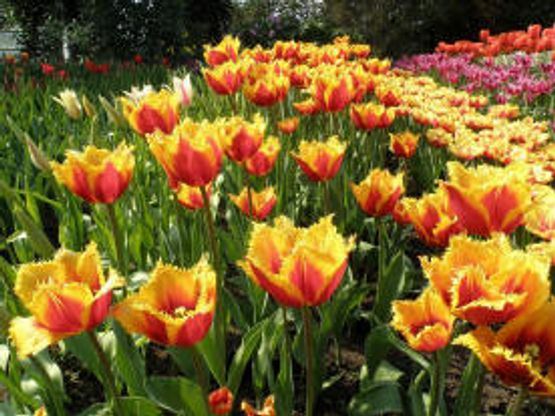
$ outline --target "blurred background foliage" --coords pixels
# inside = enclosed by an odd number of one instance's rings
[[[538,23],[549,26],[555,22],[555,2],[541,0],[295,0],[18,0],[0,0],[0,20],[16,22],[21,30],[20,41],[28,51],[54,61],[62,60],[62,45],[65,40],[73,58],[128,59],[140,53],[146,61],[158,61],[166,55],[176,64],[188,58],[199,57],[204,43],[217,41],[224,33],[231,32],[239,35],[244,43],[268,45],[278,39],[297,39],[326,42],[338,34],[349,34],[354,40],[372,44],[379,54],[397,57],[401,55],[429,51],[441,40],[476,39],[479,29],[489,28],[493,33],[521,28],[525,29],[529,24]]]

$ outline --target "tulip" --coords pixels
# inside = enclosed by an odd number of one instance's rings
[[[204,45],[204,58],[207,64],[212,67],[217,67],[229,61],[237,62],[240,45],[240,39],[226,35],[219,44],[214,46],[210,45]]]
[[[413,133],[409,131],[404,131],[406,132],[395,134],[390,134],[390,151],[399,157],[406,158],[411,158],[415,154],[420,136]]]
[[[31,313],[32,317],[16,317],[10,322],[9,335],[15,346],[20,360],[45,348],[61,340],[83,332],[91,330],[103,322],[109,310],[113,289],[123,285],[123,281],[111,270],[107,280],[102,270],[100,255],[94,243],[90,243],[83,252],[78,253],[63,249],[56,253],[53,260],[22,265],[17,273],[14,291],[23,304]]]
[[[275,406],[274,401],[275,403],[274,395],[269,395],[264,401],[262,410],[257,410],[248,403],[246,401],[242,401],[241,406],[241,410],[244,412],[245,416],[276,416]]]
[[[84,152],[66,151],[66,159],[63,164],[51,162],[51,167],[57,181],[65,186],[73,193],[90,203],[101,203],[110,204],[116,201],[127,188],[132,177],[135,161],[132,152],[133,148],[122,143],[113,151],[92,146],[87,146]]]
[[[299,102],[293,103],[293,107],[301,114],[304,115],[314,115],[320,112],[321,108],[318,102],[312,98],[309,98],[301,102]]]
[[[448,196],[450,209],[459,219],[464,228],[470,233],[482,236],[488,236],[495,232],[511,233],[519,226],[524,224],[524,215],[530,204],[531,198],[531,191],[520,166],[494,167],[486,165],[481,165],[476,168],[466,168],[458,162],[448,162],[447,165],[449,177],[449,181],[443,183],[442,187]]]
[[[243,92],[246,98],[251,102],[256,105],[264,107],[269,107],[284,100],[290,88],[290,81],[285,69],[276,64],[269,64],[259,63],[252,66],[249,70],[243,88]]]
[[[525,215],[525,225],[527,230],[536,235],[546,240],[555,240],[555,191],[551,187],[544,185],[536,185],[533,191],[533,202],[531,207]]]
[[[401,98],[402,92],[400,88],[389,85],[385,83],[378,85],[375,89],[375,94],[376,96],[382,104],[388,107],[393,106],[399,106],[401,103]]]
[[[513,386],[520,386],[535,395],[551,397],[555,396],[555,338],[553,330],[553,323],[555,319],[555,306],[554,302],[548,302],[534,312],[527,314],[504,325],[497,333],[488,327],[480,327],[455,339],[454,344],[465,346],[474,352],[487,369],[499,376],[504,383]]]
[[[447,346],[450,341],[455,317],[451,314],[448,307],[440,295],[431,287],[427,287],[417,300],[405,301],[394,301],[392,305],[393,318],[391,325],[403,335],[410,347],[417,351],[426,352],[434,352]]]
[[[352,100],[354,96],[354,89],[351,77],[347,75],[341,76],[334,74],[325,74],[321,75],[317,75],[313,81],[312,97],[322,111],[335,113],[344,109]]]
[[[184,183],[180,183],[176,191],[176,197],[178,202],[183,206],[188,209],[192,210],[196,210],[200,209],[204,207],[204,203],[201,190],[199,187],[190,186]],[[210,198],[211,187],[210,183],[207,187],[207,193]]]
[[[246,215],[258,221],[264,220],[270,213],[274,207],[277,201],[275,191],[273,187],[268,187],[259,192],[251,191],[249,196],[248,188],[244,188],[239,195],[234,195],[230,194],[229,196],[232,202]],[[251,205],[251,200],[252,202],[252,208]]]
[[[348,254],[353,248],[353,241],[344,239],[337,231],[332,222],[332,216],[320,218],[320,221],[308,228],[297,228],[287,217],[280,217],[275,220],[273,226],[261,223],[255,224],[250,239],[247,255],[239,264],[251,280],[268,292],[280,304],[291,307],[300,308],[307,306],[317,306],[327,301],[341,282],[348,264]]]
[[[231,95],[236,93],[242,86],[244,78],[243,67],[241,63],[231,62],[227,62],[214,68],[207,68],[202,71],[204,79],[210,88],[218,95]]]
[[[180,103],[184,108],[190,106],[192,102],[193,95],[193,91],[190,76],[188,73],[185,78],[173,77],[172,81],[173,83],[173,92],[177,97]]]
[[[508,240],[503,234],[497,234],[489,241],[475,241],[465,236],[455,236],[451,238],[448,249],[443,257],[430,259],[422,258],[421,261],[425,276],[429,279],[449,306],[454,315],[475,325],[489,325],[507,322],[521,315],[529,313],[537,309],[548,299],[550,292],[549,267],[550,263],[547,257],[512,249]]]
[[[232,117],[223,121],[222,143],[224,151],[229,158],[238,163],[242,162],[254,155],[258,150],[262,144],[267,124],[264,118],[259,114],[255,114],[251,123],[240,117]]]
[[[277,122],[277,126],[278,128],[282,133],[290,135],[296,131],[299,125],[300,121],[298,117],[290,117],[292,118],[287,118]]]
[[[393,214],[394,220],[402,225],[412,224],[419,238],[429,246],[438,247],[445,247],[448,243],[451,236],[459,233],[465,230],[456,217],[448,210],[448,202],[445,193],[440,190],[436,193],[425,195],[418,199],[410,198],[404,198],[399,201],[395,207]]]
[[[361,183],[357,184],[351,183],[351,189],[360,207],[367,215],[381,217],[392,213],[397,202],[403,194],[405,190],[403,183],[403,172],[394,176],[388,170],[374,169],[369,174]]]
[[[175,129],[172,134],[165,134],[157,132],[147,137],[150,149],[167,174],[171,188],[175,188],[180,181],[193,187],[204,186],[213,181],[219,172],[222,164],[223,151],[220,146],[218,126],[207,121],[195,122],[190,119],[185,119]]]
[[[550,260],[552,267],[555,266],[555,239],[550,241],[542,242],[541,243],[531,244],[526,247],[526,252],[533,253],[537,255],[543,256]]]
[[[281,145],[277,137],[273,136],[269,136],[262,144],[255,154],[245,161],[243,165],[246,171],[250,174],[256,176],[265,176],[271,171],[276,161],[281,148]]]
[[[292,153],[292,157],[311,181],[317,182],[330,180],[336,175],[340,168],[343,160],[346,149],[346,144],[340,141],[337,136],[331,136],[326,142],[314,141],[309,142],[304,140],[300,143],[299,148],[297,153]]]
[[[151,274],[149,281],[136,293],[129,296],[121,302],[114,306],[112,314],[128,332],[141,334],[157,343],[171,346],[190,347],[203,339],[206,335],[212,323],[216,304],[216,274],[204,257],[190,269],[183,269],[159,262]]]
[[[141,97],[141,92],[135,97],[140,97],[137,101],[130,98],[121,98],[124,116],[132,127],[138,134],[143,135],[149,134],[159,130],[166,134],[170,134],[178,122],[179,116],[179,100],[174,94],[167,90],[162,90],[159,92],[151,92]]]
[[[214,415],[226,415],[231,412],[233,405],[233,395],[230,390],[226,387],[222,387],[218,389],[211,392],[208,397],[208,401],[210,412]]]
[[[77,120],[82,117],[83,110],[76,93],[72,90],[66,89],[61,91],[58,96],[53,98],[56,102],[62,106],[68,116],[73,119]]]
[[[369,131],[378,128],[387,128],[393,123],[396,114],[394,108],[387,108],[379,104],[367,103],[365,104],[357,104],[351,105],[350,116],[356,128]]]

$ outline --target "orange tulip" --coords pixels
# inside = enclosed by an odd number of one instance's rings
[[[320,112],[321,110],[319,103],[312,98],[309,98],[301,102],[297,102],[293,103],[293,106],[300,114],[305,115],[314,115]]]
[[[200,209],[204,207],[204,203],[201,190],[199,187],[190,186],[184,183],[180,183],[175,191],[177,200],[181,205],[188,209],[192,210],[196,210]],[[207,187],[207,193],[210,198],[211,187],[211,183]]]
[[[259,192],[251,191],[250,199],[252,200],[252,207],[251,209],[247,187],[243,189],[238,196],[230,194],[229,196],[232,202],[246,215],[260,221],[265,219],[270,213],[274,207],[277,201],[275,191],[273,187],[268,187]]]
[[[23,264],[17,273],[14,291],[24,305],[31,313],[32,317],[15,317],[10,323],[9,334],[21,359],[38,352],[44,348],[61,340],[94,328],[103,322],[109,311],[113,289],[123,285],[123,281],[111,270],[107,281],[102,269],[100,256],[94,243],[90,243],[83,252],[78,253],[63,249],[59,250],[51,261]]]
[[[393,319],[391,323],[394,328],[400,332],[405,338],[410,347],[418,351],[427,352],[433,352],[443,348],[449,344],[453,328],[453,323],[455,318],[450,312],[448,307],[434,288],[428,286],[418,299],[409,301],[394,301],[392,305]]]
[[[555,240],[555,191],[550,186],[542,185],[536,185],[533,190],[532,205],[525,216],[525,224],[528,231],[546,240]]]
[[[214,314],[216,302],[216,274],[206,260],[203,258],[189,270],[163,264],[159,262],[153,271],[149,281],[136,293],[129,296],[121,302],[114,306],[112,313],[115,317],[128,332],[142,334],[151,340],[160,344],[183,347],[190,347],[203,339],[211,326]]]
[[[321,75],[317,75],[313,80],[313,86],[312,97],[318,105],[321,110],[327,112],[338,112],[344,109],[352,100],[354,96],[354,89],[352,79],[349,75],[339,76],[336,74],[330,73],[326,73]]]
[[[405,198],[399,201],[395,208],[394,215],[395,220],[403,225],[408,223],[412,224],[418,236],[429,246],[444,247],[448,244],[450,237],[463,231],[464,229],[456,217],[448,209],[448,202],[445,193],[441,191],[423,196],[419,199],[409,198]]]
[[[287,118],[277,122],[277,126],[280,131],[285,134],[290,134],[294,133],[297,129],[299,125],[300,121],[298,117],[290,117],[292,118]]]
[[[330,180],[336,175],[340,168],[343,160],[346,148],[346,144],[339,141],[338,136],[332,136],[325,142],[313,141],[309,142],[304,140],[300,143],[298,152],[291,155],[310,180],[317,182]]]
[[[203,76],[208,86],[218,95],[231,95],[236,93],[242,86],[244,78],[244,70],[241,63],[231,62],[227,62],[214,68],[207,68],[202,70]]]
[[[211,392],[208,397],[208,401],[210,412],[214,415],[226,415],[231,412],[233,405],[233,395],[230,390],[226,387],[222,387],[218,389]]]
[[[274,136],[269,136],[262,144],[256,153],[244,162],[243,166],[248,173],[255,176],[265,176],[271,171],[278,157],[281,147],[279,140]]]
[[[127,188],[132,177],[135,163],[131,147],[122,142],[114,151],[96,148],[95,146],[87,146],[84,152],[67,151],[64,163],[51,162],[51,166],[57,181],[65,186],[73,193],[90,203],[105,203],[109,204],[115,202]]]
[[[360,207],[367,215],[381,217],[392,213],[397,202],[403,194],[405,190],[403,183],[403,173],[393,176],[388,170],[373,169],[365,179],[359,185],[351,183],[351,189]]]
[[[219,133],[219,127],[212,123],[204,121],[198,123],[186,118],[170,135],[155,133],[147,137],[150,149],[167,174],[171,187],[175,188],[180,181],[190,186],[204,186],[213,181],[221,169],[223,153],[220,146]]]
[[[204,45],[204,58],[207,64],[212,67],[217,67],[229,61],[236,62],[238,58],[240,45],[240,39],[226,35],[219,44],[214,46],[210,45]]]
[[[179,120],[179,108],[180,102],[178,96],[167,90],[162,90],[158,92],[151,91],[142,97],[135,97],[135,100],[130,94],[129,98],[123,97],[120,99],[123,107],[123,114],[133,129],[139,134],[144,136],[153,132],[159,130],[167,134],[171,133]]]
[[[475,241],[465,236],[452,236],[447,252],[442,258],[421,259],[422,267],[426,276],[438,290],[455,316],[477,325],[491,325],[505,322],[538,309],[548,298],[550,291],[549,269],[550,263],[546,257],[512,249],[508,240],[503,234],[497,234],[489,241]]]
[[[415,153],[417,149],[420,136],[409,131],[404,131],[406,132],[395,134],[390,134],[390,151],[394,153],[396,156],[404,158],[411,158]]]
[[[234,161],[240,163],[251,157],[257,152],[261,145],[263,140],[267,124],[260,114],[256,114],[253,118],[252,122],[247,121],[241,117],[232,117],[222,122],[223,127],[222,136],[222,145],[227,156]]]
[[[355,104],[351,105],[350,116],[356,128],[369,131],[378,128],[387,128],[393,123],[396,114],[394,108],[387,108],[380,104],[368,103],[363,104]]]
[[[552,328],[555,320],[555,305],[552,301],[545,304],[534,312],[523,316],[506,324],[496,333],[488,327],[480,327],[469,333],[459,336],[454,342],[455,344],[465,346],[474,352],[485,366],[505,383],[509,385],[521,386],[532,394],[551,397],[555,396],[555,333]]]
[[[263,404],[263,408],[261,410],[257,410],[248,403],[246,401],[242,401],[241,406],[241,410],[244,412],[245,416],[275,416],[276,414],[274,404],[275,400],[273,395],[269,395],[265,400]]]
[[[530,204],[531,198],[530,188],[522,171],[519,167],[508,166],[504,168],[481,165],[476,168],[466,168],[458,162],[448,162],[449,181],[443,183],[442,187],[448,195],[450,209],[459,219],[464,228],[470,233],[482,236],[488,236],[494,232],[510,233],[524,223],[524,215]]]
[[[375,89],[375,95],[383,105],[390,107],[391,106],[399,106],[401,103],[401,98],[402,92],[399,87],[394,87],[385,83],[378,85]]]
[[[264,107],[269,107],[285,99],[290,87],[290,83],[288,75],[283,67],[277,64],[256,63],[250,67],[243,88],[243,92],[246,98],[251,102],[256,105]]]
[[[250,240],[248,251],[244,260],[238,263],[252,281],[270,293],[275,300],[285,306],[300,308],[306,306],[317,306],[327,301],[340,283],[348,264],[348,254],[353,248],[353,241],[344,239],[337,231],[332,222],[332,215],[323,218],[317,223],[308,228],[297,228],[287,217],[279,217],[274,222],[274,226],[261,223],[255,224]]]

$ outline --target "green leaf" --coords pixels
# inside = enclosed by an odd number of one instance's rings
[[[95,403],[80,413],[79,414],[78,416],[112,416],[112,414],[111,409],[109,405],[105,403]]]
[[[196,345],[197,350],[201,353],[207,366],[219,385],[225,385],[225,365],[224,358],[221,351],[218,347],[216,340],[215,325],[213,325],[203,341]]]
[[[400,385],[394,382],[375,382],[369,387],[358,393],[351,401],[349,405],[348,412],[349,416],[367,416],[389,414],[393,413],[404,414],[404,410],[402,404],[401,389]]]
[[[405,270],[404,255],[402,251],[399,251],[394,257],[383,274],[379,279],[373,313],[383,322],[389,320],[392,301],[398,297],[401,292],[404,285],[404,278]]]
[[[116,347],[115,362],[118,372],[124,380],[131,395],[146,396],[146,392],[144,388],[144,381],[146,377],[145,364],[139,350],[134,344],[132,338],[122,328],[117,321],[113,321],[112,324],[116,339]]]
[[[150,377],[147,382],[147,390],[150,397],[163,407],[176,413],[182,412],[186,408],[195,416],[208,416],[209,414],[205,397],[200,387],[195,383],[183,377]]]
[[[99,380],[103,380],[103,373],[100,362],[91,342],[86,333],[83,333],[67,339],[63,341],[65,348],[79,359],[83,365],[91,371]]]
[[[479,391],[480,387],[483,382],[479,380],[484,376],[485,368],[475,354],[472,354],[466,367],[463,373],[460,386],[456,400],[453,416],[460,416],[472,414],[473,410],[478,407],[477,400],[481,400],[481,391]]]
[[[277,382],[275,387],[276,401],[275,403],[278,416],[288,416],[292,414],[294,395],[294,382],[292,372],[292,358],[289,349],[288,344],[286,344],[292,340],[283,340],[280,351],[280,370],[277,378]]]
[[[123,413],[127,416],[158,416],[162,414],[160,410],[157,405],[150,400],[144,397],[127,397],[119,398],[119,401],[123,409]]]
[[[53,256],[55,250],[52,244],[44,232],[35,222],[28,213],[18,206],[13,207],[13,213],[17,220],[28,235],[30,244],[34,251],[43,258],[49,258]]]
[[[385,325],[381,325],[371,330],[365,341],[365,352],[367,372],[367,376],[369,380],[373,380],[374,375],[380,364],[387,355],[392,345],[391,344],[390,335],[391,331],[389,327]]]
[[[241,382],[244,371],[249,361],[251,356],[260,342],[263,331],[273,317],[269,317],[253,326],[243,337],[241,344],[237,350],[234,357],[229,370],[227,386],[234,395],[236,394]]]

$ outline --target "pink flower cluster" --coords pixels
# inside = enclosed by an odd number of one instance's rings
[[[521,99],[528,103],[530,103],[540,96],[552,93],[555,87],[555,61],[545,62],[545,56],[520,53],[504,56],[496,59],[491,57],[476,60],[469,54],[452,56],[444,53],[421,54],[403,58],[396,62],[397,67],[417,73],[436,73],[442,80],[465,90],[470,93],[490,93],[498,103],[505,103],[514,98]]]

